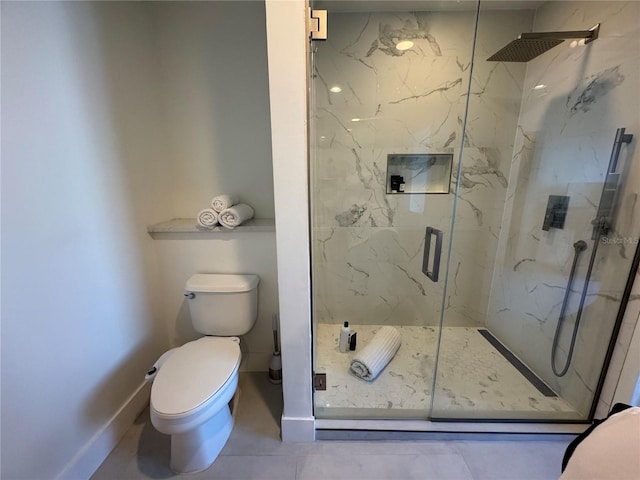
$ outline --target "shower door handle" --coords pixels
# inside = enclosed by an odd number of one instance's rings
[[[443,233],[442,231],[431,227],[426,227],[425,244],[423,256],[422,272],[434,282],[438,282],[441,256]],[[436,239],[433,260],[433,269],[430,270],[429,266],[431,243],[433,234]]]

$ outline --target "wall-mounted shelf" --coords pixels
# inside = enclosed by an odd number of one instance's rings
[[[220,236],[235,233],[260,232],[275,232],[275,219],[252,219],[233,229],[228,229],[221,226],[217,226],[211,229],[207,229],[199,226],[195,218],[177,218],[171,220],[152,225],[147,227],[147,231],[153,236],[157,234],[196,234],[202,236]]]

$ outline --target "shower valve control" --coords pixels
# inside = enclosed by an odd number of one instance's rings
[[[553,228],[563,229],[567,213],[569,201],[569,196],[554,195],[550,195],[548,201],[542,228],[543,231],[548,231]]]

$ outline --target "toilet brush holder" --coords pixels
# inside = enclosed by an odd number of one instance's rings
[[[269,379],[272,383],[276,384],[280,384],[282,381],[282,366],[280,352],[275,352],[272,356],[270,363],[269,370]]]
[[[276,384],[280,384],[282,381],[282,365],[279,347],[278,336],[278,321],[277,314],[273,314],[272,319],[272,325],[274,344],[274,352],[271,359],[269,369],[269,379],[272,383]]]

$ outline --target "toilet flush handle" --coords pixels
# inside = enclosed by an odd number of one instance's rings
[[[188,299],[194,299],[196,295],[195,294],[194,292],[189,292],[184,294],[184,296]]]

